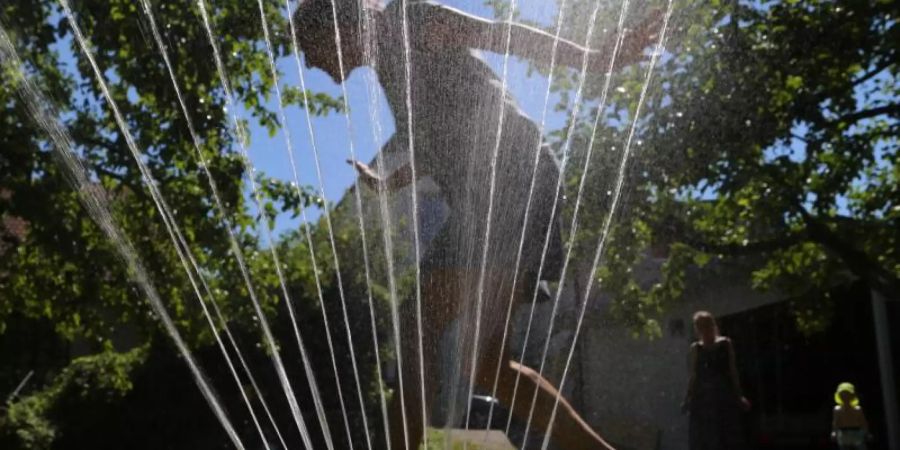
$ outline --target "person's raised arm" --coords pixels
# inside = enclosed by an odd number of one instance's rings
[[[427,39],[433,44],[481,49],[502,54],[506,52],[507,32],[511,33],[509,50],[511,54],[545,65],[550,63],[554,41],[557,41],[556,64],[576,68],[581,68],[583,58],[587,52],[590,56],[589,67],[594,71],[605,71],[609,65],[609,58],[615,43],[616,33],[611,34],[609,39],[597,49],[590,49],[565,39],[558,39],[553,35],[542,30],[522,24],[502,21],[492,21],[465,13],[456,9],[423,2],[419,13],[425,15]],[[654,9],[645,21],[632,30],[626,30],[625,38],[616,59],[615,68],[635,63],[641,59],[643,49],[652,43],[661,20],[660,11]]]
[[[347,160],[348,164],[352,164],[359,174],[362,182],[370,188],[377,191],[393,192],[402,188],[408,185],[412,182],[412,171],[410,165],[406,164],[396,169],[384,179],[380,178],[369,166],[359,161]]]

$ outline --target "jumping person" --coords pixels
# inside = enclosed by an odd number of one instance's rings
[[[502,81],[476,53],[476,49],[504,53],[508,29],[511,33],[510,54],[549,66],[555,36],[523,25],[489,21],[428,1],[407,1],[405,34],[401,0],[382,7],[372,0],[335,0],[344,72],[339,68],[332,0],[303,0],[295,13],[298,42],[308,66],[322,69],[341,84],[353,69],[367,64],[365,37],[378,58],[375,70],[394,117],[397,130],[381,151],[406,154],[411,120],[416,177],[429,176],[438,184],[450,213],[421,261],[421,293],[426,399],[422,399],[415,301],[403,301],[401,344],[407,428],[404,434],[399,394],[393,396],[390,415],[392,448],[416,450],[423,436],[422,401],[431,409],[438,390],[439,340],[452,321],[461,316],[473,318],[481,270],[484,266],[482,317],[475,382],[480,388],[491,391],[498,360],[502,360],[497,397],[507,407],[512,401],[514,380],[520,375],[520,397],[511,413],[524,420],[528,417],[533,394],[538,393],[532,421],[538,429],[546,430],[558,391],[533,370],[511,360],[507,349],[499,347],[509,298],[530,299],[536,284],[546,235],[550,236],[542,279],[559,277],[561,246],[558,226],[551,222],[559,168],[548,146],[541,146],[536,169],[535,156],[541,141],[540,131],[502,87]],[[612,448],[562,399],[553,430],[554,441],[564,450]],[[612,41],[596,52],[564,40],[557,40],[556,64],[580,68],[586,52],[593,74],[607,71]],[[382,179],[362,162],[352,161],[364,183],[377,190],[394,191],[412,183],[413,168],[405,164]],[[624,39],[617,66],[638,62],[660,19],[657,14]],[[537,172],[517,273],[514,273],[533,173]],[[470,351],[461,351],[459,371],[468,382]],[[486,221],[491,216],[490,246],[486,260],[482,258]],[[491,160],[497,151],[492,209],[489,215]],[[471,348],[473,332],[461,334],[462,349]]]

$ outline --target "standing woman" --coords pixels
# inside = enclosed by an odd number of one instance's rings
[[[682,408],[689,412],[689,450],[729,450],[743,448],[743,435],[741,427],[741,410],[750,409],[750,403],[742,394],[736,364],[735,352],[730,339],[720,335],[714,316],[706,311],[697,311],[693,317],[694,329],[698,340],[691,344],[690,353],[690,375],[687,394]]]

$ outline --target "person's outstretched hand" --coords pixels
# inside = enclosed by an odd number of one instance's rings
[[[368,165],[356,160],[348,159],[346,162],[354,167],[358,173],[362,182],[372,189],[376,190],[380,189],[382,185],[382,181],[378,176]]]

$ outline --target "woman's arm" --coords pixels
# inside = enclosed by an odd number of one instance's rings
[[[581,68],[582,60],[586,53],[591,57],[590,68],[605,71],[608,67],[608,58],[614,46],[616,37],[614,33],[598,50],[587,48],[565,39],[558,39],[553,35],[539,29],[516,23],[492,21],[465,13],[452,8],[426,3],[416,5],[422,8],[421,14],[425,14],[427,38],[432,43],[449,46],[475,48],[503,54],[506,50],[508,31],[510,35],[509,50],[511,54],[542,64],[549,64],[554,43],[557,42],[556,59],[557,64],[577,68]],[[618,54],[615,67],[620,67],[637,62],[641,59],[643,49],[650,45],[654,38],[662,17],[659,10],[654,10],[646,20],[633,30],[626,30],[626,36]]]
[[[737,369],[736,362],[736,357],[733,345],[730,339],[726,339],[725,344],[727,348],[729,360],[729,374],[735,391],[739,397],[742,396],[742,392]]]
[[[732,342],[731,340],[726,338],[725,343],[727,347],[729,359],[729,371],[731,380],[738,398],[737,400],[743,409],[748,410],[750,407],[750,403],[743,395],[736,363],[736,357]]]

